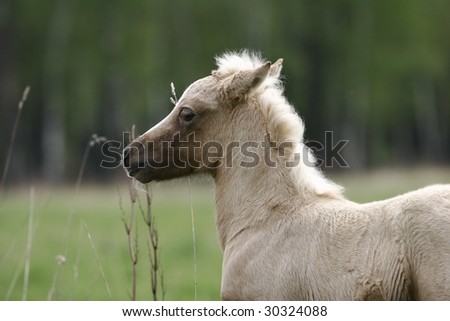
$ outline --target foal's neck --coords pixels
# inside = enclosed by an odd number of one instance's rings
[[[274,217],[273,213],[285,207],[286,203],[292,203],[292,199],[302,199],[289,176],[288,169],[279,165],[271,166],[263,159],[268,151],[258,147],[253,155],[258,155],[260,161],[250,165],[247,158],[241,154],[234,156],[231,166],[224,166],[218,169],[214,178],[216,187],[216,197],[217,227],[220,241],[223,249],[231,240],[243,230],[263,224],[269,219]],[[276,161],[272,157],[271,160]]]
[[[300,206],[311,203],[322,197],[341,198],[340,188],[326,179],[317,169],[299,160],[299,162],[286,163],[280,145],[271,143],[268,127],[264,115],[255,118],[255,113],[259,108],[242,108],[236,120],[231,124],[237,127],[227,129],[240,142],[232,149],[228,143],[225,154],[225,164],[216,169],[214,176],[216,187],[216,200],[217,226],[222,248],[243,230],[262,224],[277,217],[289,215],[289,211],[294,209],[294,202]],[[303,149],[301,142],[296,142],[301,145],[295,145],[294,151],[303,157],[309,155],[307,149]],[[233,142],[233,137],[223,137],[224,142]],[[242,128],[242,124],[249,124],[249,128]],[[294,153],[290,155],[296,159]]]

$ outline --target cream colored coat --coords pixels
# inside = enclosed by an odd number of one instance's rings
[[[124,164],[131,176],[144,183],[199,173],[208,173],[214,178],[216,189],[217,230],[224,253],[222,275],[222,298],[229,300],[450,300],[450,185],[435,185],[387,200],[366,204],[357,204],[344,198],[340,187],[329,181],[315,168],[302,161],[295,167],[287,166],[287,162],[300,158],[311,159],[310,152],[303,143],[303,123],[283,95],[283,89],[279,77],[283,60],[274,63],[264,62],[256,55],[246,52],[225,54],[217,58],[218,69],[209,76],[195,82],[187,89],[170,114],[161,122],[135,140],[124,152]],[[203,144],[213,141],[225,146],[231,142],[237,143],[265,141],[270,144],[269,154],[278,166],[272,167],[261,161],[253,167],[242,166],[247,156],[241,153],[226,152],[215,157],[205,159],[205,154],[189,143],[185,151],[177,145],[160,145],[156,144],[170,140],[176,133],[182,141],[190,142],[189,135],[195,135],[195,140]],[[268,150],[259,145],[253,151],[263,160]],[[155,158],[167,160],[169,166],[156,166]],[[151,150],[141,147],[150,142],[162,147]],[[174,155],[188,164],[180,167]],[[145,168],[139,154],[145,150]],[[280,151],[280,143],[289,143],[287,148]]]

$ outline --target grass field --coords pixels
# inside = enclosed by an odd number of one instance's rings
[[[0,204],[0,300],[21,300],[26,292],[26,300],[128,300],[131,292],[131,266],[126,235],[119,204],[121,198],[124,211],[130,213],[130,203],[127,184],[116,186],[83,187],[78,193],[71,187],[55,189],[43,186],[35,186],[34,201],[30,202],[30,188],[7,190]],[[189,187],[186,180],[153,185],[153,210],[160,239],[160,247],[166,300],[194,300],[194,266]],[[196,231],[198,282],[198,300],[220,300],[221,251],[218,244],[215,227],[213,187],[210,182],[194,184],[192,195]],[[423,168],[419,169],[392,169],[359,174],[342,174],[333,176],[334,180],[346,187],[346,196],[354,201],[365,202],[389,197],[432,183],[450,183],[450,170],[446,168]],[[137,214],[138,234],[137,300],[151,300],[147,231],[142,217]],[[24,285],[24,272],[27,259],[29,263],[29,281]],[[30,204],[33,208],[32,232],[30,239],[29,224]]]

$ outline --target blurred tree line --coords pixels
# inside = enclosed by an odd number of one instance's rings
[[[237,0],[219,1],[197,0],[137,1],[101,0],[92,1],[74,0],[0,0],[0,156],[0,165],[3,165],[19,98],[26,85],[31,85],[31,90],[20,121],[9,180],[41,179],[59,181],[76,177],[86,143],[93,132],[121,142],[123,133],[136,124],[139,133],[147,130],[171,110],[169,82],[174,81],[179,94],[193,81],[208,74],[214,67],[214,56],[226,50],[248,48],[261,51],[263,56],[273,61],[280,57],[285,58],[284,67],[286,94],[307,123],[306,138],[323,142],[325,131],[334,131],[334,140],[349,139],[343,153],[351,168],[359,169],[388,164],[413,164],[419,162],[448,162],[450,158],[450,0],[289,0],[277,1]],[[88,176],[97,178],[111,176],[110,172],[99,167],[101,157],[100,148],[94,148],[90,156],[87,167]]]

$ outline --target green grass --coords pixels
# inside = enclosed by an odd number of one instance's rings
[[[84,188],[77,194],[70,188],[54,190],[41,187],[36,187],[35,222],[30,275],[29,300],[46,300],[52,286],[57,264],[56,256],[65,255],[66,263],[61,266],[54,299],[63,300],[129,300],[131,288],[131,266],[125,229],[122,222],[117,189],[109,187]],[[160,238],[160,248],[167,300],[194,300],[194,269],[189,190],[186,182],[178,181],[173,183],[154,186],[152,208]],[[9,300],[21,300],[24,260],[27,237],[29,190],[17,190],[8,194],[0,208],[0,298],[4,300],[16,271],[21,272]],[[219,300],[221,253],[215,232],[214,209],[212,186],[197,186],[193,191],[193,203],[195,219],[198,263],[198,300]],[[138,255],[137,300],[151,300],[149,264],[147,241],[147,230],[140,213],[136,211],[138,227]],[[87,225],[112,296],[109,295],[83,223]],[[124,210],[130,212],[130,203],[127,185],[122,185],[120,191]]]
[[[28,289],[28,300],[46,300],[54,283],[53,300],[129,300],[131,291],[131,265],[129,257],[127,238],[121,216],[117,186],[84,187],[77,194],[72,187],[53,189],[38,185],[35,189],[33,240],[30,261],[30,275]],[[187,180],[153,185],[153,210],[160,239],[160,247],[166,295],[165,300],[194,300],[194,270],[189,191]],[[20,300],[22,296],[26,246],[28,234],[29,188],[9,190],[0,204],[0,299]],[[220,300],[221,252],[216,235],[213,188],[210,183],[195,184],[193,191],[193,203],[195,219],[198,266],[198,300]],[[386,198],[432,183],[450,183],[450,171],[447,167],[442,169],[430,168],[410,170],[387,170],[361,174],[346,174],[332,177],[347,188],[346,196],[350,199],[362,202]],[[151,300],[148,251],[146,242],[147,230],[140,213],[136,217],[138,225],[138,251],[137,300]],[[130,206],[128,187],[124,184],[119,188],[124,210],[129,212]],[[97,254],[111,292],[110,297],[96,258]],[[65,264],[59,266],[56,258],[59,254],[66,258]],[[90,233],[96,254],[91,246],[85,225]],[[7,298],[9,288],[12,292]]]

